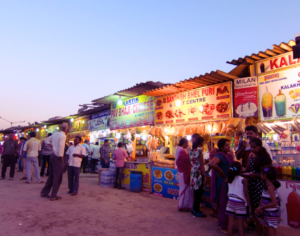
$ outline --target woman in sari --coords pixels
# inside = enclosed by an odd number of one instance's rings
[[[231,163],[234,161],[233,157],[230,153],[230,140],[222,138],[218,142],[218,150],[214,157],[209,164],[212,169],[211,186],[211,201],[213,208],[218,210],[218,226],[223,230],[227,230],[228,224],[228,218],[225,212],[227,204],[227,199],[228,185],[225,180],[227,177],[227,172],[229,168]]]
[[[185,150],[188,146],[188,140],[184,138],[183,137],[180,141],[176,151],[175,157],[176,159],[176,164],[179,174],[179,197],[178,210],[181,211],[191,211],[191,210],[193,206],[193,192],[190,188],[190,177],[191,167],[189,157]]]

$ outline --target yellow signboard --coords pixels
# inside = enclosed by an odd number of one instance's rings
[[[141,171],[142,173],[143,182],[142,183],[142,187],[143,191],[147,191],[149,192],[151,187],[150,186],[150,164],[146,163],[137,163],[131,162],[133,163],[127,162],[124,167],[123,170],[124,177],[123,181],[123,185],[125,188],[129,188],[130,184],[130,171]]]
[[[164,124],[172,124],[208,120],[215,119],[228,118],[232,117],[232,86],[231,82],[224,83],[192,90],[177,94],[160,97],[155,100],[155,125]]]
[[[70,124],[69,133],[81,131],[85,131],[88,130],[89,118],[88,116],[84,117],[81,117],[76,119],[72,122]]]
[[[111,116],[110,129],[112,130],[129,128],[150,125],[154,125],[154,97],[149,96],[145,95],[141,95],[130,99],[119,101],[111,105]]]

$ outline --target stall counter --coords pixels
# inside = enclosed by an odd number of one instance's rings
[[[130,189],[130,171],[141,171],[142,173],[143,179],[143,183],[142,190],[144,191],[151,192],[151,181],[152,163],[150,162],[129,161],[126,161],[123,170],[123,177],[124,175],[123,182],[123,187],[127,189]]]

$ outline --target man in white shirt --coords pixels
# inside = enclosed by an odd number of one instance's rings
[[[45,185],[41,192],[41,197],[50,197],[50,201],[59,200],[62,198],[57,196],[57,193],[59,189],[60,185],[62,181],[64,165],[64,152],[66,140],[66,135],[68,128],[68,124],[66,123],[62,123],[60,132],[56,132],[51,136],[45,139],[44,141],[46,145],[48,145],[52,146],[53,150],[49,163],[49,176]],[[52,188],[51,196],[47,196],[50,192]]]
[[[31,178],[31,167],[33,164],[36,174],[36,176],[38,183],[43,183],[45,182],[41,181],[39,169],[38,160],[39,151],[41,151],[41,144],[39,140],[34,137],[36,137],[36,133],[34,132],[32,132],[28,135],[30,135],[30,139],[25,143],[23,150],[25,152],[27,152],[27,159],[26,163],[27,167],[27,171],[26,173],[27,181],[24,183],[30,184]]]
[[[91,165],[91,173],[94,173],[95,172],[95,168],[100,158],[100,149],[99,142],[95,142],[97,143],[92,147],[91,154],[92,154]]]
[[[74,196],[78,194],[79,184],[79,178],[81,163],[83,158],[86,158],[86,148],[81,145],[80,144],[81,140],[81,136],[76,136],[74,141],[74,145],[70,146],[66,154],[67,155],[69,156],[68,161],[69,166],[68,167],[68,185],[69,189],[68,193]]]

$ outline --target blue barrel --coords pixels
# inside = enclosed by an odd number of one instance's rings
[[[141,192],[142,190],[142,172],[138,171],[131,171],[130,178],[130,191],[133,192]]]

